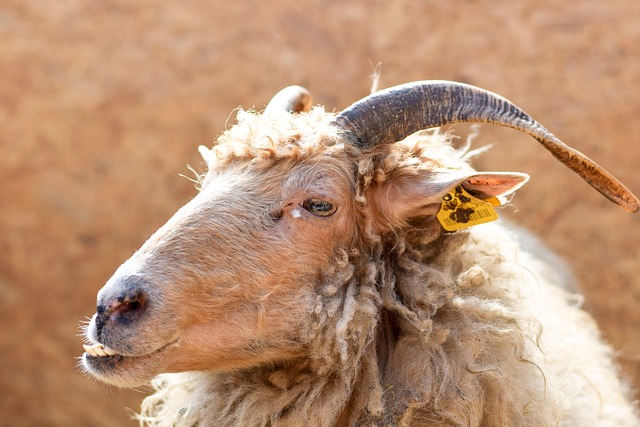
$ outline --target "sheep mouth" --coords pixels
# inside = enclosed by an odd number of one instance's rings
[[[91,345],[82,344],[85,351],[89,356],[98,357],[105,357],[116,356],[119,354],[114,350],[99,343]]]
[[[81,363],[87,373],[105,382],[119,386],[127,386],[138,385],[147,381],[160,372],[165,352],[179,340],[176,339],[148,353],[140,355],[127,355],[118,353],[117,351],[101,344],[83,345],[85,352],[81,359]]]
[[[161,352],[171,345],[176,343],[178,340],[174,340],[146,354],[136,355],[131,355],[121,354],[111,348],[99,343],[91,345],[82,344],[85,351],[85,357],[89,360],[96,360],[113,358],[122,359],[141,359],[151,357]]]

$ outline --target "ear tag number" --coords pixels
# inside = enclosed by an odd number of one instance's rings
[[[442,198],[442,204],[439,212],[437,218],[445,230],[450,231],[455,231],[491,221],[498,220],[498,215],[492,206],[499,206],[501,202],[496,198],[492,198],[485,201],[477,198],[468,193],[460,184]]]

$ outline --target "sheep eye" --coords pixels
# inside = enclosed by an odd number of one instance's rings
[[[317,216],[323,217],[327,217],[332,215],[336,212],[337,208],[332,204],[328,202],[319,199],[313,198],[309,198],[304,201],[302,205],[304,209]]]

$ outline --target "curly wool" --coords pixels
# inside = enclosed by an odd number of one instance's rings
[[[307,305],[312,320],[301,335],[307,339],[308,357],[226,373],[203,372],[159,375],[152,383],[156,391],[143,402],[140,424],[163,426],[228,426],[429,425],[490,426],[591,425],[632,426],[638,421],[617,376],[610,349],[601,340],[592,318],[570,303],[572,296],[555,285],[552,268],[521,249],[515,236],[500,224],[478,226],[465,233],[443,234],[433,219],[414,224],[387,240],[366,234],[366,214],[355,212],[360,219],[360,242],[354,247],[338,249],[332,262],[314,284],[315,296]],[[326,134],[329,115],[318,110],[295,120],[288,116],[265,131],[260,116],[246,113],[239,124],[222,136],[209,162],[249,162],[266,168],[275,162],[296,161],[308,155],[340,145],[339,134]],[[361,208],[366,206],[366,188],[426,163],[454,162],[456,167],[468,167],[444,140],[448,137],[433,131],[403,142],[398,156],[385,158],[382,147],[359,160],[355,197]],[[302,126],[316,126],[308,137],[295,132]],[[430,147],[428,160],[423,159],[425,147]],[[238,139],[249,143],[237,145]]]
[[[562,425],[633,425],[635,419],[617,379],[608,347],[601,342],[593,322],[586,313],[565,303],[571,296],[539,279],[542,267],[526,253],[518,253],[511,237],[499,226],[487,225],[464,234],[440,237],[429,243],[412,246],[407,242],[392,256],[363,264],[355,255],[338,257],[319,291],[313,311],[317,322],[309,327],[310,347],[309,359],[225,374],[195,373],[162,375],[153,382],[158,393],[145,399],[142,419],[152,425],[247,425],[258,426],[281,425],[333,425],[347,404],[350,409],[349,425],[416,425],[427,424],[505,426],[510,425]],[[353,275],[359,263],[364,275]]]

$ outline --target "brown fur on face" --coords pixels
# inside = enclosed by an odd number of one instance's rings
[[[352,149],[336,142],[335,136],[320,134],[301,135],[298,130],[289,135],[247,135],[244,143],[229,144],[222,135],[208,174],[202,180],[200,193],[181,209],[122,266],[101,292],[100,298],[118,294],[126,278],[135,277],[145,283],[148,305],[143,316],[133,324],[121,328],[114,322],[108,323],[98,338],[94,320],[88,331],[89,340],[100,342],[122,355],[121,370],[110,366],[93,370],[101,379],[121,385],[131,385],[146,381],[160,372],[215,369],[222,370],[250,366],[302,354],[306,339],[299,333],[309,316],[308,307],[313,304],[313,290],[319,276],[337,249],[349,247],[358,237],[353,215],[354,176],[348,154]],[[328,217],[317,216],[304,207],[308,199],[326,201],[338,209]],[[138,357],[153,353],[150,361]],[[279,323],[273,319],[290,319]]]

